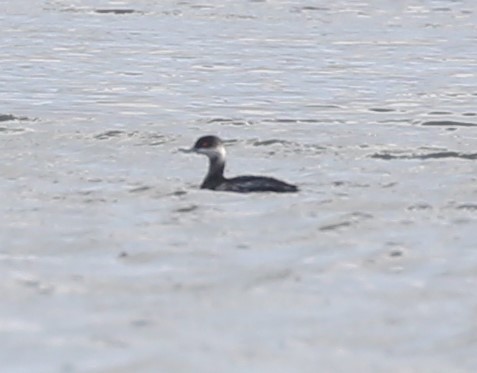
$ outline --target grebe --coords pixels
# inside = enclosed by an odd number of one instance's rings
[[[188,151],[206,155],[209,159],[209,170],[200,188],[221,191],[227,191],[244,193],[253,192],[297,192],[298,188],[294,185],[289,184],[271,177],[257,176],[240,176],[228,179],[224,177],[224,173],[226,153],[224,145],[221,139],[215,136],[205,136],[198,139],[193,147]]]

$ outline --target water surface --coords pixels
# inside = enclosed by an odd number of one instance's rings
[[[0,315],[2,367],[11,372],[317,372],[381,371],[398,372],[473,372],[476,368],[477,257],[475,231],[477,227],[476,178],[477,15],[473,1],[364,2],[349,0],[330,2],[284,1],[77,1],[10,2],[0,5],[2,29],[0,139],[2,147],[1,177],[0,260],[2,304]],[[228,141],[228,175],[247,173],[272,175],[298,184],[302,191],[292,195],[216,193],[197,189],[206,171],[206,159],[178,152],[204,134],[217,134]]]

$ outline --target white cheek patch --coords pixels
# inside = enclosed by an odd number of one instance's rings
[[[217,149],[217,150],[220,155],[221,158],[224,159],[225,159],[226,154],[225,147],[221,146]]]
[[[216,154],[216,151],[211,149],[204,148],[200,148],[195,151],[198,153],[203,154],[209,156],[214,155],[212,154]]]
[[[210,149],[204,148],[197,149],[196,152],[202,154],[207,155],[207,156],[212,158],[217,157],[223,159],[224,159],[226,154],[225,149],[222,145],[221,147],[217,148]]]

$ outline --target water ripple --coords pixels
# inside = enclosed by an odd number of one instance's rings
[[[461,122],[447,120],[449,121],[431,121],[425,122],[420,125],[425,126],[434,126],[453,127],[459,126],[462,127],[473,127],[477,126],[477,123]]]
[[[412,159],[420,160],[435,159],[452,158],[456,158],[470,160],[477,160],[477,153],[463,153],[452,151],[443,151],[441,152],[437,152],[422,154],[414,154],[416,153],[408,154],[394,154],[389,152],[379,153],[372,154],[370,157],[373,158],[385,160],[392,160],[396,159],[407,160],[414,160]]]

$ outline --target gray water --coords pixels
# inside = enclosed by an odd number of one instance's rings
[[[477,371],[477,175],[477,6],[473,0],[342,1],[40,1],[22,1],[1,2],[0,171],[1,208],[0,221],[0,359],[3,372],[473,372]],[[271,175],[300,185],[301,193],[285,195],[224,193],[198,190],[207,167],[206,158],[180,153],[203,134],[216,134],[227,140],[229,176],[246,173]]]

